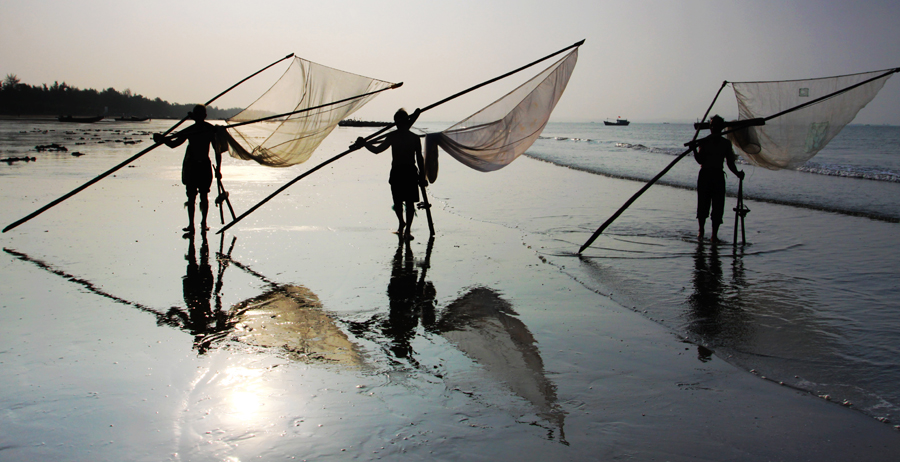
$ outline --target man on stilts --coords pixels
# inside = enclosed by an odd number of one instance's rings
[[[704,238],[706,217],[711,217],[712,229],[711,243],[720,242],[717,236],[718,230],[723,218],[726,186],[723,163],[727,163],[729,169],[740,179],[744,179],[744,172],[737,170],[735,163],[735,155],[730,141],[722,137],[721,133],[725,124],[723,118],[715,114],[710,120],[710,136],[700,141],[695,152],[695,159],[701,166],[697,183],[698,202],[697,207],[697,216],[699,228],[698,238],[701,242]]]
[[[409,130],[421,111],[417,109],[411,116],[402,107],[394,115],[396,130],[387,134],[384,140],[379,143],[366,143],[365,138],[359,137],[354,146],[364,146],[371,152],[376,154],[385,151],[388,147],[392,147],[392,164],[389,181],[391,188],[395,212],[399,224],[397,232],[403,239],[412,240],[411,227],[415,213],[415,203],[419,201],[419,187],[427,184],[425,173],[425,166],[419,137]],[[403,211],[404,203],[406,205],[405,222]]]
[[[209,156],[209,151],[211,147],[215,148],[216,127],[205,120],[207,115],[206,107],[202,105],[196,105],[189,114],[189,118],[195,121],[193,125],[168,138],[164,137],[159,133],[153,135],[154,142],[163,143],[172,148],[179,147],[186,139],[188,143],[183,161],[182,176],[182,181],[186,189],[187,201],[185,205],[187,209],[189,224],[184,229],[186,238],[194,234],[195,205],[198,194],[200,194],[201,232],[205,233],[209,229],[207,225],[207,218],[209,202],[208,195],[213,177],[213,170]],[[215,178],[221,179],[221,152],[214,148],[216,160]]]

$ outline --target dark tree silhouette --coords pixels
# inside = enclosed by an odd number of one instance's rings
[[[101,91],[93,89],[79,89],[57,81],[50,86],[46,84],[33,86],[21,83],[19,78],[14,74],[7,74],[0,87],[0,115],[44,115],[48,116],[67,115],[83,116],[107,113],[110,117],[122,115],[180,119],[192,109],[194,104],[173,104],[159,98],[151,99],[134,93],[129,89],[120,92],[111,87]],[[208,107],[208,117],[212,119],[222,119],[227,118],[239,112],[240,108],[223,109]]]

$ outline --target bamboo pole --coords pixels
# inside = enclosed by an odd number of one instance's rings
[[[323,162],[293,179],[253,206],[236,219],[231,222],[217,232],[218,235],[229,229],[251,213],[273,198],[275,196],[297,182],[325,166],[361,148],[362,144],[358,146],[354,144],[350,148],[339,154]],[[575,48],[583,44],[584,39],[564,48],[500,76],[488,80],[452,95],[428,106],[419,110],[420,113],[424,112],[477,89],[521,71],[570,49]],[[371,141],[394,126],[393,122],[375,133],[364,138],[366,142]]]
[[[39,215],[58,204],[80,192],[113,173],[161,145],[161,143],[154,143],[153,145],[143,150],[82,185],[23,218],[9,225],[2,230],[3,233],[13,229]],[[284,60],[292,57],[293,53],[271,64],[245,78],[214,97],[204,104],[208,105],[234,88],[249,79]],[[166,136],[186,120],[187,120],[187,115],[177,123],[168,129],[162,136]]]

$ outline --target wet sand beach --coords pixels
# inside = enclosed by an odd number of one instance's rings
[[[701,312],[679,311],[690,320],[671,319],[672,308],[690,297],[721,294],[721,290],[695,278],[698,264],[757,272],[776,264],[693,243],[692,192],[656,187],[581,259],[573,254],[592,231],[639,186],[633,182],[592,175],[524,157],[495,174],[476,173],[442,154],[440,176],[431,189],[436,236],[429,241],[425,214],[419,211],[409,245],[398,241],[388,182],[389,154],[354,153],[298,183],[220,237],[218,209],[210,210],[210,233],[182,239],[185,218],[180,172],[183,150],[161,148],[39,217],[2,236],[0,324],[0,460],[618,460],[894,460],[900,451],[900,431],[866,413],[750,371],[738,345],[705,345],[703,327],[745,329],[761,321],[752,317],[705,323]],[[144,145],[84,148],[85,156],[45,156],[30,164],[0,165],[0,223],[10,224],[151,143],[148,135],[137,135]],[[227,158],[223,180],[238,214],[306,169],[345,149],[365,128],[338,128],[307,164],[295,169],[267,169]],[[832,241],[851,240],[859,222],[814,211],[789,216],[781,206],[754,204],[754,214],[771,217],[754,229],[755,254],[774,260],[790,245],[765,236],[786,236],[802,222],[805,229],[830,229]],[[780,292],[774,285],[744,288],[745,303],[771,307],[774,330],[792,326],[782,310],[795,287]],[[871,250],[835,272],[858,274],[896,240],[895,223],[864,222],[873,227]],[[658,232],[624,238],[630,226],[655,222]],[[626,259],[621,254],[651,252],[658,240],[659,258]],[[155,120],[139,129],[162,132],[169,123]],[[825,267],[828,259],[808,257],[805,261]],[[850,244],[835,252],[858,253]]]

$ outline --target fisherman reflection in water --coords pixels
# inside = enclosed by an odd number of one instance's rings
[[[415,305],[417,296],[416,292],[417,274],[413,255],[407,241],[398,247],[394,257],[391,275],[387,290],[389,301],[389,317],[384,326],[384,334],[393,340],[392,351],[397,358],[410,358],[412,351],[410,342],[415,335],[415,330],[418,324],[418,315]]]
[[[424,261],[417,265],[408,240],[401,238],[392,261],[392,269],[387,291],[389,302],[389,310],[386,320],[383,314],[379,314],[366,321],[349,323],[349,331],[359,337],[371,337],[375,336],[374,340],[389,341],[387,347],[392,357],[405,359],[413,364],[417,364],[411,343],[415,336],[420,318],[423,328],[427,331],[433,330],[435,323],[435,305],[436,293],[433,283],[426,280],[434,239],[429,240]],[[380,329],[381,339],[375,329]],[[420,274],[417,266],[421,267]]]
[[[754,324],[748,316],[744,291],[747,285],[744,273],[742,255],[735,253],[732,257],[732,273],[730,281],[726,279],[718,246],[713,245],[708,248],[700,241],[694,254],[694,271],[692,277],[693,290],[687,300],[690,310],[685,317],[688,321],[687,329],[698,343],[698,359],[705,362],[710,360],[713,352],[702,345],[733,348],[740,347],[752,334]]]
[[[719,318],[724,305],[723,298],[724,285],[722,268],[716,246],[712,246],[708,255],[705,253],[704,244],[700,243],[694,255],[693,292],[688,298],[688,302],[692,310],[690,318],[690,330],[706,341],[715,341],[718,337],[722,327],[719,322]]]
[[[186,188],[187,201],[185,205],[187,209],[189,224],[184,229],[186,238],[194,233],[194,225],[195,205],[198,194],[200,195],[200,203],[199,207],[202,215],[200,227],[202,232],[208,231],[207,222],[207,217],[209,205],[208,196],[213,177],[212,167],[209,155],[210,148],[216,146],[216,127],[205,120],[207,115],[206,107],[202,105],[196,105],[187,116],[195,121],[193,125],[168,138],[158,133],[153,135],[154,143],[165,144],[171,148],[175,148],[188,141],[182,168],[182,182]],[[216,160],[215,176],[221,180],[221,151],[214,148]]]
[[[209,247],[205,232],[203,233],[198,262],[194,236],[189,236],[189,247],[185,257],[187,264],[186,270],[183,280],[183,296],[187,311],[175,308],[170,309],[166,316],[170,319],[176,320],[180,327],[195,336],[194,346],[202,355],[209,347],[208,336],[221,328],[225,321],[224,316],[220,311],[213,312],[211,303],[214,285],[214,276],[209,261]]]
[[[412,240],[411,228],[415,212],[415,203],[419,201],[419,186],[426,186],[425,167],[419,137],[409,130],[421,112],[417,109],[411,116],[401,107],[394,115],[396,130],[387,134],[382,142],[366,143],[365,138],[359,137],[353,147],[357,148],[365,146],[369,151],[377,154],[385,151],[388,147],[392,147],[392,164],[389,181],[393,199],[393,207],[399,223],[397,234],[408,240]],[[407,205],[404,222],[403,204]]]
[[[740,179],[744,179],[744,172],[737,170],[735,163],[735,155],[730,142],[722,136],[722,131],[725,125],[724,119],[715,114],[710,120],[710,136],[699,142],[694,155],[696,160],[701,166],[698,177],[697,186],[698,201],[697,206],[697,217],[699,226],[698,239],[702,241],[705,235],[705,224],[707,217],[711,217],[712,227],[711,242],[715,243],[720,242],[717,235],[719,227],[723,220],[726,185],[723,167],[723,163],[727,163],[729,169]]]

